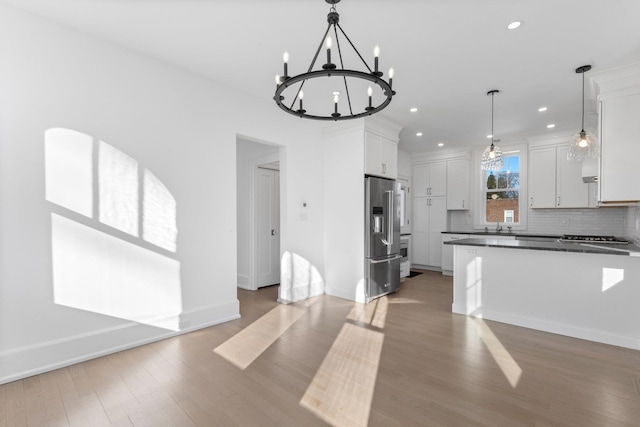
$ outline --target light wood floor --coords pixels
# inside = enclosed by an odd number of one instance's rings
[[[255,292],[239,291],[242,319],[0,386],[0,426],[103,426],[324,426],[328,425],[413,426],[640,426],[640,352],[451,314],[452,281],[438,273],[427,272],[403,282],[400,292],[366,306],[327,296],[291,306],[276,305],[277,289],[272,287]]]

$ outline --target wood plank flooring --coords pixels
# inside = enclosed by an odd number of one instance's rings
[[[325,295],[284,310],[276,303],[277,289],[273,287],[254,292],[238,290],[242,319],[0,386],[0,427],[31,426],[484,426],[640,426],[640,352],[451,314],[452,280],[432,271],[403,281],[399,292],[365,306]],[[250,332],[235,336],[250,326]]]

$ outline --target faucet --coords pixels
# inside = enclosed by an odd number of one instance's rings
[[[490,214],[488,218],[490,220],[493,215],[496,219],[496,232],[498,232],[502,231],[502,226],[500,226],[499,219],[498,215],[496,214]]]

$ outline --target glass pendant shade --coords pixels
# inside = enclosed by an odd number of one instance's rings
[[[582,130],[578,133],[574,135],[570,143],[568,152],[567,153],[567,160],[572,161],[582,161],[586,159],[597,158],[599,155],[598,142],[597,138],[593,133],[585,132],[584,127],[584,73],[591,69],[591,65],[585,65],[575,69],[576,73],[582,74]]]
[[[484,170],[502,170],[504,163],[504,159],[502,151],[497,147],[492,142],[490,146],[486,148],[482,154],[481,163],[481,168]]]
[[[582,130],[580,133],[574,135],[571,140],[567,154],[567,159],[570,161],[581,161],[592,158],[597,158],[599,154],[598,142],[597,138],[593,133]]]
[[[491,145],[486,148],[482,154],[480,167],[484,170],[501,170],[504,164],[504,157],[502,151],[493,143],[498,141],[494,139],[493,125],[494,117],[494,95],[500,92],[497,90],[492,90],[486,93],[492,97],[491,122]]]

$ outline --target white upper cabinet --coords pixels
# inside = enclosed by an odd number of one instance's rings
[[[397,143],[374,133],[367,131],[365,134],[365,173],[369,175],[373,175],[393,179],[397,179]]]
[[[446,185],[447,179],[447,165],[446,161],[442,161],[438,162],[417,164],[412,167],[413,197],[446,196],[447,189]]]
[[[582,181],[582,162],[567,161],[568,139],[565,145],[540,148],[532,148],[529,153],[529,207],[534,208],[584,208],[591,207],[589,194],[590,186]]]
[[[637,139],[640,132],[640,62],[627,66],[593,73],[591,77],[596,84],[599,104],[599,136],[601,152],[599,174],[599,201],[604,204],[610,204],[640,201],[640,159],[640,144]]]
[[[613,202],[636,201],[640,200],[640,148],[640,144],[638,140],[640,133],[640,92],[624,96],[603,100],[600,105],[601,153],[600,186],[600,202]]]
[[[468,210],[470,205],[469,196],[470,198],[469,183],[469,160],[466,159],[447,160],[446,177],[447,210]]]
[[[556,147],[548,147],[543,149],[532,149],[529,153],[529,206],[533,208],[552,208],[556,207]]]

